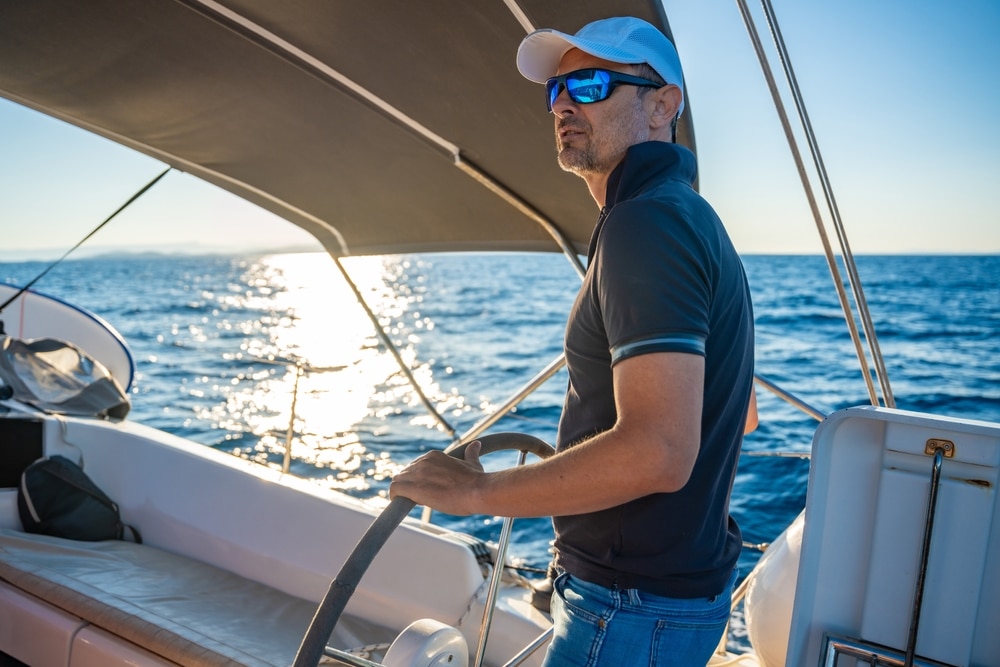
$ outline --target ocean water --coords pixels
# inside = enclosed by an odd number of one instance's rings
[[[117,328],[132,349],[137,369],[129,418],[269,466],[281,466],[290,424],[293,432],[291,472],[360,498],[385,499],[391,473],[424,451],[448,446],[452,438],[428,412],[375,334],[375,330],[331,260],[320,254],[258,256],[124,256],[64,261],[35,288],[93,311]],[[560,352],[563,327],[579,278],[560,256],[459,254],[352,258],[343,264],[441,417],[460,435],[503,402]],[[1000,256],[861,256],[857,261],[897,407],[1000,422]],[[757,372],[823,413],[870,402],[825,261],[815,256],[746,256],[744,260],[755,304]],[[807,455],[817,421],[758,388],[761,426],[746,438],[731,506],[748,543],[771,542],[804,507],[808,469]],[[561,371],[491,430],[522,431],[553,442],[566,380]],[[512,551],[527,567],[544,568],[549,558],[551,527],[546,519],[515,521]],[[433,521],[493,540],[500,534],[497,517],[457,517],[435,514]],[[48,265],[43,262],[0,263],[0,280],[24,285]],[[748,573],[761,553],[748,546],[741,557],[741,570]],[[512,465],[515,457],[502,452],[485,461],[488,467]]]

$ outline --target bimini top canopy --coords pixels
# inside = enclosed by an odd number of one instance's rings
[[[36,0],[0,3],[0,95],[136,149],[264,207],[313,233],[332,255],[468,250],[559,250],[544,226],[549,221],[578,253],[585,250],[597,211],[581,180],[560,170],[555,162],[552,117],[546,114],[542,88],[521,78],[515,67],[515,51],[527,30],[545,26],[572,32],[593,19],[626,14],[639,16],[669,31],[660,0],[578,0],[568,4],[543,0],[373,0],[289,0],[281,3],[250,0]],[[681,121],[680,140],[693,148],[688,116]]]

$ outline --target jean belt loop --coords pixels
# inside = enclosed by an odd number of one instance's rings
[[[642,602],[640,594],[638,589],[634,588],[625,589],[627,590],[629,601],[631,605],[637,607],[641,606]]]

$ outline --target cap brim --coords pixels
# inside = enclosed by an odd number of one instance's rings
[[[538,83],[543,83],[556,74],[560,62],[564,54],[575,46],[570,35],[554,30],[539,30],[527,36],[522,42],[518,49],[516,61],[518,69],[525,78]]]

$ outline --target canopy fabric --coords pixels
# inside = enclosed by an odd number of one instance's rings
[[[538,26],[573,31],[595,18],[627,14],[640,16],[670,31],[659,0],[579,0],[569,4],[543,0],[377,0],[362,3],[343,0],[291,0],[279,3],[250,0],[36,0],[0,3],[0,95],[129,146],[250,200],[311,232],[333,256],[411,252],[491,250],[560,250],[542,225],[493,191],[505,191],[560,229],[576,252],[584,253],[598,212],[581,179],[561,171],[555,162],[552,117],[546,113],[541,87],[523,79],[515,68],[515,50],[528,29]],[[680,141],[694,148],[688,110],[680,126]]]

